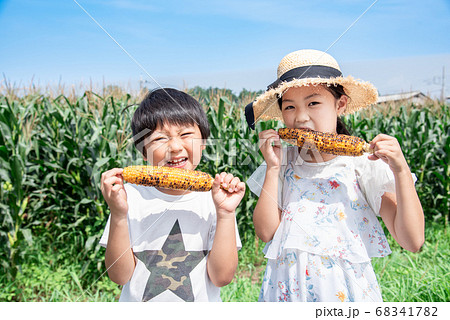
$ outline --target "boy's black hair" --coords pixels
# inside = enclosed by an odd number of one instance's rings
[[[324,85],[324,88],[328,90],[336,99],[340,99],[341,96],[346,94],[342,85],[334,85],[328,86]],[[341,134],[349,135],[351,134],[349,130],[347,128],[341,117],[338,117],[337,120],[336,133]],[[282,98],[278,98],[278,104],[281,111],[282,108]]]
[[[186,93],[173,88],[161,88],[149,92],[141,102],[139,106],[134,113],[131,124],[134,143],[135,147],[146,157],[146,150],[143,142],[145,138],[149,137],[156,129],[166,124],[179,125],[192,125],[197,124],[200,130],[203,139],[208,139],[210,132],[209,125],[206,114],[198,101]]]

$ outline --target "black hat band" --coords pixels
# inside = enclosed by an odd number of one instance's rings
[[[278,79],[267,87],[267,90],[273,89],[279,86],[283,82],[288,82],[294,79],[315,78],[325,78],[325,79],[338,77],[342,75],[341,71],[332,67],[317,65],[313,65],[311,66],[307,66],[295,68],[290,70],[286,72]]]

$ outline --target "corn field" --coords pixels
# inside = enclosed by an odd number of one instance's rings
[[[81,96],[53,96],[31,93],[19,96],[10,91],[0,96],[0,222],[0,272],[12,282],[21,271],[22,264],[33,259],[33,252],[30,248],[37,246],[43,250],[60,251],[62,255],[70,255],[76,252],[76,259],[83,262],[82,270],[78,277],[88,282],[103,268],[104,253],[98,244],[109,213],[100,191],[100,176],[102,172],[114,167],[145,164],[141,156],[134,148],[131,138],[131,118],[139,97],[124,93],[107,95],[86,92]],[[349,116],[344,119],[353,134],[369,141],[379,133],[395,136],[399,142],[412,171],[418,176],[416,186],[427,220],[448,224],[450,200],[450,170],[449,166],[450,144],[450,106],[436,103],[429,106],[402,105],[378,107]],[[256,93],[244,91],[238,97],[226,90],[193,88],[190,93],[200,101],[204,107],[211,125],[211,135],[201,163],[197,169],[213,174],[217,172],[227,171],[245,181],[263,160],[258,148],[258,132],[268,128],[281,127],[280,123],[273,121],[257,123],[256,131],[249,130],[245,120],[244,106],[256,97]],[[237,212],[238,226],[242,240],[253,237],[252,212],[257,199],[247,190]]]

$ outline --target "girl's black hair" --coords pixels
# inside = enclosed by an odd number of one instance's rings
[[[342,95],[347,96],[342,85],[334,85],[326,86],[325,84],[324,88],[328,90],[336,99],[340,99]],[[336,133],[341,134],[350,135],[350,131],[347,128],[341,117],[338,117],[337,120]]]
[[[146,157],[146,152],[144,144],[144,139],[150,136],[158,127],[162,127],[166,124],[187,126],[197,124],[201,133],[203,139],[208,139],[210,132],[209,125],[206,114],[198,101],[186,93],[172,88],[161,88],[149,92],[141,102],[139,106],[134,113],[131,124],[134,143],[135,147]]]
[[[346,94],[342,85],[332,85],[330,86],[324,85],[324,88],[328,90],[336,99],[340,99],[342,95],[346,95]],[[350,135],[350,133],[341,117],[338,117],[337,120],[336,133],[341,134]],[[278,98],[278,103],[280,110],[282,109],[282,97]]]

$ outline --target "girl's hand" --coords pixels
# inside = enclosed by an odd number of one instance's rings
[[[259,133],[259,138],[260,140],[259,147],[267,164],[268,168],[274,167],[279,168],[282,162],[282,155],[280,138],[277,131],[272,129],[268,129],[270,130],[265,130]]]
[[[374,149],[374,154],[368,156],[369,160],[375,160],[380,159],[389,165],[391,170],[395,173],[399,173],[405,169],[409,170],[409,167],[403,154],[400,146],[396,138],[385,134],[378,134],[370,143],[370,147]]]
[[[234,217],[235,210],[238,205],[241,201],[244,195],[245,191],[245,183],[240,181],[239,177],[234,177],[233,175],[228,173],[222,172],[220,175],[216,174],[213,184],[212,189],[212,195],[214,203],[216,207],[218,218],[229,217]]]
[[[102,173],[101,180],[101,189],[103,196],[109,207],[112,215],[114,215],[120,218],[126,218],[128,211],[127,195],[124,186],[122,173],[123,169],[119,168],[115,168]]]

